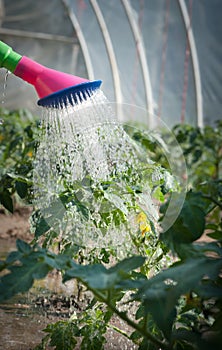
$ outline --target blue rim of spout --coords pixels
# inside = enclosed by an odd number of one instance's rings
[[[92,81],[86,82],[79,84],[60,90],[45,97],[37,101],[38,106],[57,108],[62,108],[65,106],[72,105],[73,107],[76,103],[77,104],[85,99],[85,100],[91,96],[93,92],[94,91],[100,87],[102,82],[101,80],[95,80],[97,81]]]

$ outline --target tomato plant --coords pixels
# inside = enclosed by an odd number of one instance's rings
[[[73,315],[67,320],[62,320],[47,326],[45,330],[46,335],[36,349],[43,350],[50,346],[57,350],[73,350],[80,343],[81,349],[104,349],[107,329],[111,328],[120,333],[135,344],[139,350],[151,349],[156,350],[206,350],[211,347],[216,350],[222,348],[222,245],[222,232],[221,211],[222,207],[221,154],[221,127],[219,123],[214,135],[213,128],[207,127],[203,130],[187,126],[177,126],[174,131],[184,151],[188,166],[189,186],[184,203],[178,216],[172,225],[164,232],[155,227],[149,217],[140,206],[136,207],[136,214],[137,235],[132,238],[137,249],[137,254],[131,254],[110,264],[110,257],[116,257],[111,248],[87,251],[65,239],[59,240],[61,248],[57,253],[52,249],[56,241],[60,238],[56,232],[54,220],[60,223],[71,201],[76,206],[85,223],[91,215],[91,207],[81,201],[80,192],[90,188],[91,200],[107,201],[112,208],[114,226],[119,224],[120,219],[127,229],[126,208],[136,204],[136,198],[143,190],[144,181],[142,177],[129,178],[121,188],[114,177],[109,183],[101,183],[99,188],[94,187],[91,179],[85,179],[66,188],[66,192],[58,193],[58,200],[63,203],[62,211],[56,199],[49,211],[49,217],[45,217],[37,210],[33,215],[34,240],[29,244],[21,240],[17,240],[17,250],[8,254],[7,258],[0,262],[0,270],[5,272],[0,279],[0,302],[6,300],[17,293],[29,291],[35,279],[42,279],[54,268],[62,273],[64,283],[72,279],[77,279],[93,296],[90,304],[83,310]],[[162,174],[168,174],[162,168],[169,166],[165,158],[158,149],[156,142],[146,131],[138,130],[130,134],[154,158],[160,162]],[[164,175],[160,182],[153,183],[153,189],[162,204],[160,210],[160,225],[166,213],[172,195],[180,200],[181,192],[174,193],[177,187],[167,188]],[[131,331],[112,326],[112,316],[122,320],[130,327]],[[108,216],[100,214],[100,221],[106,228],[111,224]],[[125,206],[121,207],[116,197],[124,198]],[[156,161],[149,169],[152,173],[159,165]],[[170,143],[172,135],[163,135]],[[202,172],[195,168],[195,164],[204,168]],[[157,250],[158,254],[150,262],[150,258]],[[212,164],[208,154],[213,154]],[[213,240],[205,240],[206,235]],[[172,258],[165,264],[168,256]],[[78,197],[74,196],[78,188]],[[167,215],[174,215],[172,210]],[[204,169],[209,166],[213,169]]]
[[[222,286],[221,274],[222,264],[222,225],[218,222],[217,229],[217,236],[221,238],[208,243],[195,242],[204,232],[206,225],[205,217],[211,202],[199,193],[189,192],[180,215],[174,225],[159,237],[171,248],[175,258],[175,262],[150,278],[140,271],[146,260],[145,256],[134,256],[125,259],[111,267],[107,267],[102,264],[78,264],[68,255],[64,253],[58,254],[53,253],[36,245],[32,246],[22,241],[17,242],[17,251],[10,253],[6,260],[2,264],[2,269],[8,268],[9,272],[1,278],[1,300],[8,298],[16,293],[28,290],[35,279],[43,278],[49,271],[55,268],[63,272],[64,276],[64,282],[74,278],[78,279],[89,290],[93,293],[97,304],[93,303],[90,312],[53,325],[48,326],[45,330],[48,334],[38,349],[44,349],[48,341],[58,349],[73,349],[76,341],[80,337],[83,343],[89,344],[89,334],[93,334],[94,322],[89,322],[89,317],[98,317],[98,326],[96,334],[104,334],[112,315],[120,318],[135,330],[127,336],[141,349],[207,349],[211,346],[219,350],[221,346]],[[121,301],[128,292],[128,302],[135,302],[136,308],[134,315],[120,309]],[[67,343],[60,344],[61,337],[55,338],[60,332],[64,332],[63,337],[68,337],[70,344],[68,348]],[[97,343],[97,349],[103,349],[105,339],[101,338]],[[104,312],[100,313],[97,308],[101,304],[105,307]],[[198,215],[199,219],[193,226],[193,218]],[[190,218],[189,213],[193,213]]]

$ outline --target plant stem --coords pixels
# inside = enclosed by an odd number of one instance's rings
[[[104,296],[104,294],[100,293],[98,290],[90,289],[97,298],[107,305],[110,310],[114,313],[121,319],[134,329],[138,331],[142,336],[149,340],[159,348],[159,349],[164,350],[171,350],[171,348],[167,345],[169,344],[164,343],[155,337],[149,332],[145,329],[141,328],[139,325],[129,318],[125,312],[120,312],[111,302],[109,298],[107,300]],[[130,339],[128,336],[127,337]]]
[[[122,335],[123,335],[128,339],[132,341],[132,340],[128,334],[124,331],[117,327],[111,324],[108,324],[108,327],[114,330]]]

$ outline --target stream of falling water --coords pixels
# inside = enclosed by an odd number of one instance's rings
[[[79,102],[73,105],[65,104],[58,108],[44,108],[41,128],[42,132],[34,164],[35,204],[41,211],[45,219],[54,230],[59,230],[68,241],[88,247],[121,247],[121,251],[130,250],[132,246],[130,235],[126,229],[126,225],[121,223],[117,226],[111,224],[103,228],[99,223],[99,218],[104,215],[104,221],[109,219],[113,204],[128,216],[126,207],[127,195],[106,191],[105,196],[110,206],[103,200],[98,200],[99,191],[103,189],[100,184],[108,182],[115,177],[115,186],[120,187],[123,180],[117,174],[127,174],[131,169],[135,169],[135,177],[139,165],[137,149],[116,118],[115,114],[102,91],[98,89],[89,98],[77,97]],[[67,197],[71,197],[68,204]],[[95,193],[98,193],[97,200]]]
[[[10,74],[10,71],[7,70],[4,77],[4,82],[3,86],[2,99],[1,103],[2,105],[5,104],[6,93],[8,78]]]

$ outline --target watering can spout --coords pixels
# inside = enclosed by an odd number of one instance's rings
[[[25,56],[22,56],[14,51],[6,44],[0,41],[0,67],[4,67],[23,80],[33,85],[40,99],[38,102],[39,105],[49,107],[57,107],[69,103],[74,104],[78,101],[87,97],[91,92],[100,87],[101,83],[101,80],[92,81],[76,76],[51,69],[44,66]]]
[[[13,73],[22,57],[21,55],[13,51],[11,47],[4,43],[5,42],[0,41],[0,67],[4,67],[5,68]]]

